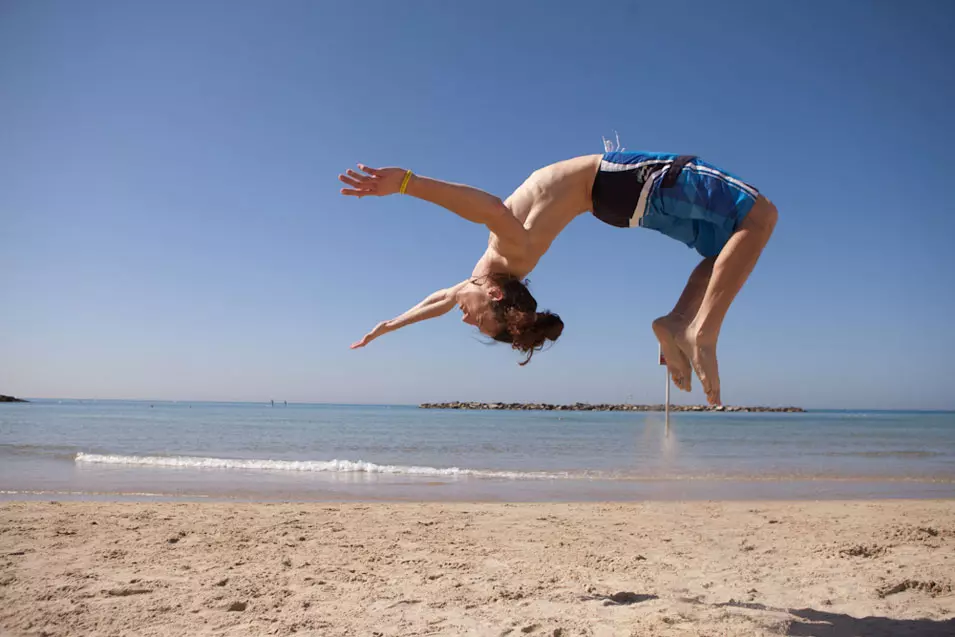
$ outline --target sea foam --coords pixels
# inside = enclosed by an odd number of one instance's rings
[[[78,452],[75,458],[75,463],[206,469],[230,469],[305,472],[355,473],[448,477],[473,477],[511,479],[550,479],[575,477],[565,473],[502,471],[472,469],[453,467],[442,468],[423,466],[385,465],[359,460],[355,461],[335,459],[326,461],[305,460],[244,459],[184,456],[148,456],[97,454]]]

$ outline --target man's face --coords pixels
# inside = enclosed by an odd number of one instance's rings
[[[462,312],[462,321],[470,325],[474,325],[485,335],[493,337],[499,332],[500,328],[490,304],[492,300],[498,300],[501,296],[500,288],[494,287],[489,288],[471,283],[458,296],[458,305]]]

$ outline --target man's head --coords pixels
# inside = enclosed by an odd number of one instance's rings
[[[457,300],[465,322],[478,327],[481,332],[499,342],[511,344],[512,348],[527,353],[527,357],[521,365],[528,363],[534,351],[541,349],[547,340],[556,341],[562,333],[563,323],[559,316],[550,312],[537,312],[537,302],[528,290],[524,282],[515,277],[504,274],[492,274],[474,280],[458,292]]]

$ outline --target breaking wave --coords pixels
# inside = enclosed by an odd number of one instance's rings
[[[226,458],[181,456],[148,456],[101,454],[78,452],[75,457],[75,463],[183,469],[237,470],[310,473],[410,476],[445,478],[468,477],[513,480],[593,480],[655,482],[664,481],[726,481],[759,482],[813,481],[856,482],[918,482],[955,483],[955,475],[883,475],[863,474],[776,472],[754,473],[728,473],[708,472],[694,473],[658,471],[647,472],[633,471],[514,471],[425,466],[377,464],[372,462],[336,459],[324,461],[314,460],[283,460]]]
[[[301,472],[353,473],[453,477],[460,476],[514,479],[551,479],[581,477],[585,476],[563,473],[499,471],[488,470],[464,469],[455,467],[441,468],[423,466],[383,465],[370,462],[334,459],[327,461],[307,461],[252,459],[239,459],[181,456],[143,456],[94,454],[79,452],[75,458],[76,463],[182,468],[259,470]]]

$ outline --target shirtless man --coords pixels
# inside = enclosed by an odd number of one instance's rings
[[[552,312],[537,312],[537,303],[522,281],[532,271],[559,233],[576,217],[588,212],[611,226],[651,228],[695,248],[703,259],[692,273],[672,311],[652,322],[652,328],[660,343],[673,383],[683,391],[691,391],[692,370],[698,375],[710,405],[722,405],[716,350],[721,326],[730,305],[749,276],[773,232],[777,219],[776,207],[751,185],[693,155],[609,151],[605,153],[571,158],[536,170],[505,200],[471,186],[440,181],[398,167],[374,168],[359,164],[360,172],[349,170],[338,178],[347,185],[340,193],[360,198],[400,193],[434,203],[470,221],[485,225],[490,232],[488,247],[475,266],[470,277],[453,286],[435,292],[398,317],[380,323],[351,348],[363,347],[377,337],[412,323],[442,315],[457,305],[462,311],[464,322],[477,327],[481,332],[528,354],[525,365],[534,351],[560,336],[564,322]]]

